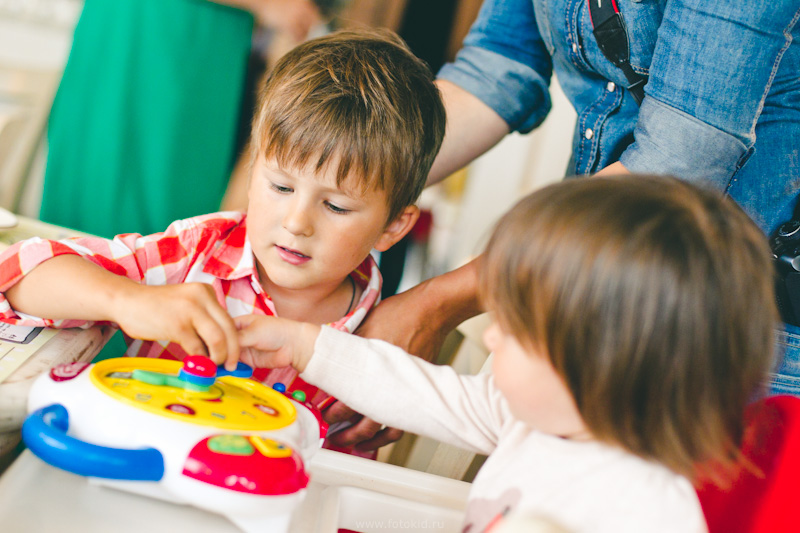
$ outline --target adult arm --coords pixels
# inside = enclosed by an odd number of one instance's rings
[[[382,339],[402,348],[407,352],[418,356],[428,361],[433,361],[437,356],[448,333],[463,321],[483,312],[477,293],[478,281],[478,258],[469,263],[455,270],[427,280],[404,292],[388,298],[375,308],[371,312],[356,332],[359,336]]]
[[[548,87],[552,69],[552,61],[538,30],[532,2],[528,0],[486,0],[453,63],[446,64],[439,72],[437,83],[443,95],[448,121],[444,142],[430,174],[429,184],[439,181],[491,148],[510,131],[528,132],[543,121],[551,106]]]
[[[506,121],[490,107],[471,93],[449,81],[440,79],[436,82],[442,95],[446,111],[447,120],[446,131],[442,146],[435,160],[428,177],[428,185],[436,183],[463,167],[498,143],[510,130]]]
[[[598,176],[610,176],[630,174],[630,171],[620,162],[618,161],[607,166],[593,175]]]

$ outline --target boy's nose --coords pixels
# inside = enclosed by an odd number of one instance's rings
[[[286,230],[295,235],[310,236],[313,234],[313,225],[307,207],[294,202],[287,210],[283,219],[282,225]]]

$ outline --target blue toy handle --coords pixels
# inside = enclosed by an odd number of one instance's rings
[[[92,444],[67,435],[69,424],[68,410],[62,405],[57,403],[36,410],[27,417],[22,427],[22,436],[26,445],[33,453],[46,462],[61,469],[85,476],[113,479],[143,481],[159,481],[164,475],[164,463],[162,454],[154,448],[132,449],[113,448]]]

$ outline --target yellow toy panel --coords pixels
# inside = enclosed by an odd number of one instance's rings
[[[159,359],[122,357],[98,362],[90,370],[90,380],[99,389],[115,399],[154,414],[182,421],[224,429],[244,431],[266,431],[280,429],[294,423],[296,416],[296,409],[289,399],[282,394],[253,380],[230,376],[219,377],[205,390],[193,390],[178,377],[182,367],[182,362]]]

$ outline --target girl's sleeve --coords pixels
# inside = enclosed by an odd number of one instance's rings
[[[460,376],[451,367],[434,365],[406,353],[397,347],[382,341],[364,338],[323,327],[316,342],[314,355],[301,377],[325,390],[356,411],[383,424],[423,435],[479,453],[488,454],[493,451],[504,423],[511,420],[507,405],[490,375]]]

